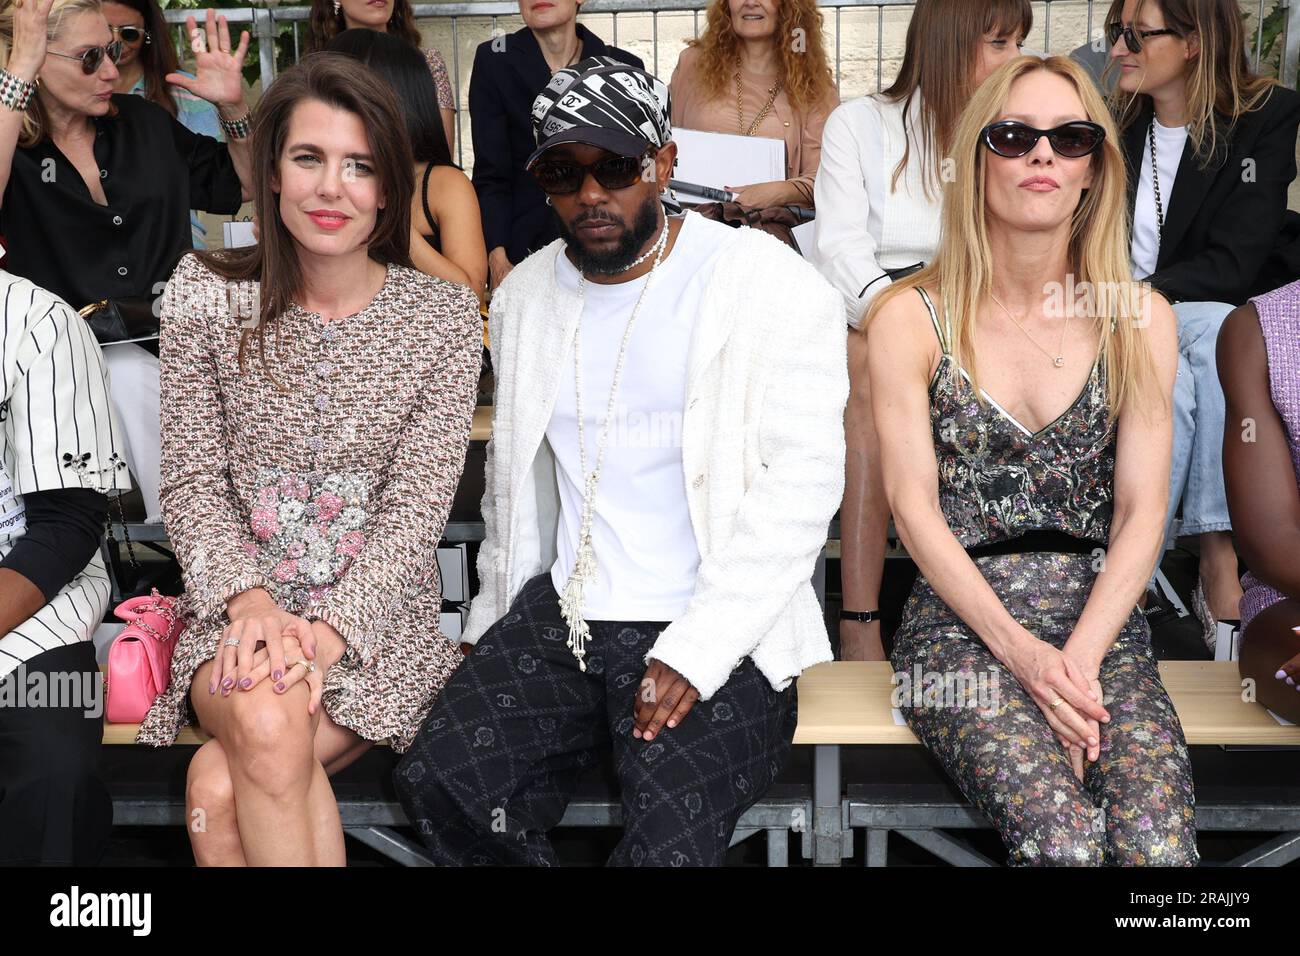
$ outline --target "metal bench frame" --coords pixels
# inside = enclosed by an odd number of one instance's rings
[[[994,866],[999,865],[947,830],[989,829],[990,825],[984,815],[968,804],[953,802],[903,802],[857,799],[850,794],[844,803],[846,825],[851,829],[865,829],[866,848],[863,865],[870,867],[886,866],[889,836],[892,832],[925,849],[943,861],[955,866]],[[1221,865],[1281,867],[1300,858],[1300,806],[1272,804],[1227,804],[1223,805],[1197,805],[1196,810],[1196,831],[1279,832],[1277,836]]]
[[[340,799],[338,805],[345,834],[402,866],[431,866],[435,865],[420,846],[393,829],[410,825],[400,805],[390,800]],[[743,814],[729,844],[734,846],[760,833],[766,834],[766,858],[768,867],[788,867],[790,833],[811,816],[808,800],[795,797],[762,799]],[[184,826],[188,823],[183,800],[130,798],[114,798],[114,826]],[[570,802],[559,827],[618,827],[622,825],[621,807],[615,801],[584,799]],[[804,832],[804,857],[810,854],[808,835]]]

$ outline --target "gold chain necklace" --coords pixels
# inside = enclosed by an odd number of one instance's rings
[[[753,136],[766,116],[774,106],[775,100],[782,88],[782,83],[779,79],[768,91],[768,98],[765,104],[760,110],[747,130],[744,125],[743,112],[741,79],[739,69],[734,75],[736,98],[737,128],[740,135]]]
[[[1030,341],[1033,345],[1045,354],[1053,363],[1055,367],[1060,368],[1064,366],[1063,350],[1069,322],[1071,316],[1068,311],[1064,322],[1061,340],[1058,346],[1058,353],[1055,357],[1047,350],[1041,346],[1025,328],[996,296],[989,292],[990,297],[1006,314]]]

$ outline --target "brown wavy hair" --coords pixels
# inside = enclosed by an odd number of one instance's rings
[[[883,98],[903,105],[905,142],[903,157],[892,172],[891,189],[895,188],[911,157],[914,144],[919,155],[928,159],[923,182],[928,196],[939,187],[941,159],[950,155],[957,122],[974,92],[971,82],[983,38],[991,32],[1002,38],[1019,32],[1022,39],[1032,30],[1033,14],[1029,0],[917,0],[909,23],[902,66],[896,80],[880,93]],[[911,103],[920,94],[920,131],[911,128],[908,119]]]
[[[369,257],[377,262],[413,267],[409,256],[411,200],[415,189],[413,159],[402,114],[392,89],[358,59],[335,51],[307,55],[297,65],[280,74],[261,99],[255,113],[251,137],[254,209],[259,225],[259,242],[253,246],[196,253],[200,261],[227,280],[260,282],[260,312],[256,322],[242,332],[238,358],[242,369],[249,346],[255,346],[264,365],[264,331],[302,295],[304,279],[293,238],[279,213],[279,196],[271,182],[279,167],[294,107],[305,101],[316,100],[358,116],[366,130],[380,192],[386,200],[368,242]]]
[[[177,106],[170,88],[164,79],[167,75],[179,70],[178,59],[169,28],[157,0],[111,0],[140,14],[144,22],[144,29],[150,34],[150,41],[142,45],[139,56],[142,67],[145,97],[167,110],[174,118],[177,114]]]
[[[322,52],[331,39],[348,28],[342,10],[335,14],[333,0],[312,0],[308,23],[306,53]],[[404,40],[416,47],[420,47],[421,37],[415,22],[415,16],[410,0],[394,0],[393,14],[388,23],[387,32]]]
[[[1189,136],[1203,167],[1214,161],[1220,146],[1220,137],[1230,137],[1233,126],[1243,114],[1258,109],[1266,101],[1277,81],[1254,73],[1247,58],[1245,35],[1238,0],[1139,0],[1135,13],[1135,20],[1149,2],[1163,13],[1166,27],[1175,30],[1181,39],[1195,32],[1200,40],[1200,51],[1188,61],[1186,75],[1186,123]],[[1151,98],[1140,92],[1130,95],[1115,86],[1110,99],[1122,130],[1132,124]],[[1121,20],[1123,0],[1113,0],[1105,19],[1106,24]],[[1107,63],[1106,74],[1110,73],[1115,61],[1112,57]]]
[[[822,17],[815,0],[777,0],[777,24],[772,38],[779,55],[781,83],[792,106],[804,109],[815,107],[826,99],[834,87],[834,79],[828,64],[822,30]],[[727,0],[712,0],[708,8],[705,29],[701,35],[686,44],[699,51],[699,78],[707,97],[712,98],[728,95],[739,58],[739,41],[733,29]],[[805,43],[802,51],[796,51],[794,43],[781,42],[779,38],[796,36],[795,30],[802,30]]]

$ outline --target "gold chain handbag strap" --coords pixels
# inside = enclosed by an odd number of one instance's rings
[[[176,610],[173,605],[161,596],[155,587],[151,592],[151,596],[148,602],[140,605],[133,612],[141,615],[148,613],[155,613],[162,617],[167,623],[169,633],[177,618]],[[170,634],[161,634],[149,623],[138,617],[133,624],[160,642],[165,643],[170,639]]]

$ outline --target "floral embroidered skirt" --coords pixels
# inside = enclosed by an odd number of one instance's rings
[[[269,583],[265,585],[277,605],[295,614],[320,601],[347,572],[366,542],[364,530],[369,516],[369,491],[364,476],[345,473],[298,473],[266,468],[260,470],[249,516],[250,537],[245,546]],[[352,647],[325,674],[321,703],[330,719],[370,741],[388,740],[399,753],[408,747],[438,693],[464,657],[457,647],[438,631],[441,597],[433,564],[428,575],[410,583],[397,612],[388,617],[382,647],[364,662]],[[189,619],[173,653],[170,685],[149,710],[135,741],[161,747],[172,744],[183,725],[196,719],[188,696],[196,669],[215,656],[226,621],[224,614],[195,619],[189,601],[183,597],[179,609]]]
[[[322,707],[331,720],[356,732],[362,738],[377,742],[388,740],[396,752],[406,751],[441,689],[464,658],[459,649],[432,626],[393,642],[365,665],[351,649],[326,673],[322,693]],[[196,720],[189,698],[193,676],[201,665],[214,657],[226,620],[191,621],[180,636],[173,656],[170,684],[154,703],[141,726],[135,742],[156,746],[170,746],[185,725]]]
[[[1100,726],[1101,759],[1087,765],[1082,783],[1075,777],[1067,756],[1033,697],[920,577],[908,599],[892,656],[896,677],[895,701],[914,733],[941,762],[952,779],[999,831],[1015,865],[1196,865],[1197,859],[1192,775],[1186,744],[1174,707],[1160,681],[1145,617],[1135,608],[1102,663],[1099,676],[1111,721]],[[1043,640],[1062,648],[1072,632],[1096,578],[1091,555],[1026,553],[979,558],[976,564],[1014,618]]]

